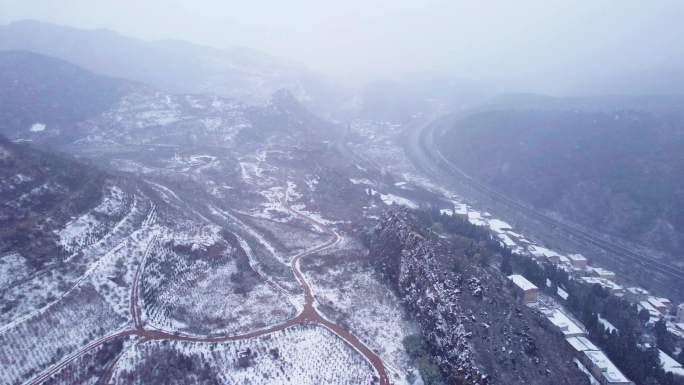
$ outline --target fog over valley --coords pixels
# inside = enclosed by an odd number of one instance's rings
[[[675,0],[658,0],[647,5],[640,1],[593,1],[580,4],[566,0],[513,2],[505,1],[477,2],[432,0],[417,2],[404,0],[371,2],[355,0],[335,4],[310,0],[275,2],[264,0],[249,2],[202,0],[190,3],[179,1],[102,1],[68,0],[63,2],[2,0],[0,22],[5,24],[18,20],[31,19],[90,29],[109,29],[125,35],[146,40],[182,40],[218,48],[247,47],[302,65],[346,83],[360,84],[380,78],[403,79],[423,74],[483,84],[500,92],[528,92],[567,95],[603,93],[678,93],[673,82],[681,87],[681,66],[684,50],[678,39],[682,34],[681,18],[684,14],[684,4]],[[630,91],[629,86],[636,82],[639,88]]]
[[[684,48],[681,41],[684,3],[676,1],[383,1],[168,1],[0,0],[0,384],[17,385],[224,385],[684,385]]]

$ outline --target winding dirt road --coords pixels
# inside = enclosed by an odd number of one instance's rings
[[[135,274],[131,290],[130,306],[133,328],[117,332],[93,341],[79,350],[69,355],[25,384],[37,385],[43,382],[77,359],[107,342],[115,339],[130,336],[142,337],[142,341],[153,340],[189,341],[193,342],[216,343],[248,339],[284,330],[297,325],[319,325],[329,330],[362,355],[369,363],[377,374],[378,385],[391,385],[382,359],[348,330],[323,317],[314,306],[315,298],[311,288],[299,266],[301,259],[307,256],[324,251],[338,245],[342,239],[339,234],[325,224],[291,208],[288,201],[288,188],[286,187],[282,202],[283,206],[293,215],[312,224],[316,228],[321,228],[331,237],[321,244],[301,252],[294,256],[291,261],[291,268],[304,293],[305,303],[303,308],[297,316],[283,323],[266,328],[252,331],[244,334],[209,337],[172,333],[162,330],[146,329],[143,322],[139,296],[139,286],[142,279],[146,261],[152,247],[156,241],[156,236],[149,242]],[[99,379],[98,384],[103,385],[109,383],[120,355]]]

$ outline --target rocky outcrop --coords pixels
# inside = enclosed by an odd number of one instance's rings
[[[564,339],[537,313],[517,302],[504,276],[496,269],[487,265],[482,255],[495,253],[494,243],[458,236],[459,242],[451,242],[434,234],[406,210],[389,211],[382,217],[371,238],[370,256],[378,271],[396,291],[402,299],[407,311],[418,321],[422,336],[427,342],[434,360],[449,380],[458,384],[584,384],[587,379],[572,362],[572,353],[566,348]]]

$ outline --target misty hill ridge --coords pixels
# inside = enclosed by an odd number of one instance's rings
[[[74,123],[94,116],[110,108],[135,85],[131,82],[97,75],[65,61],[25,51],[0,51],[0,119],[4,123],[0,127],[0,133],[12,137],[32,135],[30,129],[33,124],[40,123],[46,126],[46,133],[55,133],[60,130],[67,129]]]
[[[172,93],[213,93],[234,98],[251,103],[265,101],[277,89],[288,88],[299,100],[315,103],[334,92],[327,79],[302,67],[251,49],[243,48],[218,49],[177,40],[146,41],[124,36],[112,31],[102,29],[92,30],[79,29],[34,21],[19,21],[0,27],[0,50],[27,50],[65,60],[97,73],[139,81]]]
[[[627,110],[643,111],[659,115],[677,114],[681,115],[684,110],[684,93],[680,92],[679,94],[651,94],[633,95],[609,94],[597,96],[556,97],[542,94],[518,93],[501,94],[492,98],[477,109],[486,111],[493,110],[545,110],[549,111],[576,110],[587,112],[597,112]]]
[[[58,146],[74,143],[80,139],[129,142],[152,141],[168,141],[186,144],[190,142],[216,143],[223,140],[260,141],[278,132],[309,141],[321,140],[320,136],[335,130],[334,126],[311,112],[286,88],[275,92],[266,103],[252,106],[237,102],[233,99],[209,95],[170,94],[140,83],[95,74],[65,61],[26,51],[0,51],[0,116],[4,123],[0,128],[0,133],[14,140],[25,140]],[[212,120],[220,122],[218,127],[206,126]]]
[[[0,134],[0,255],[9,252],[18,252],[24,256],[32,266],[38,268],[63,256],[58,237],[53,230],[61,228],[72,218],[95,206],[101,199],[108,176],[94,167],[77,161],[65,156],[41,151],[28,146],[15,144]],[[0,286],[0,292],[5,288]]]
[[[661,116],[636,112],[602,112],[518,110],[481,112],[452,122],[447,128],[447,133],[436,140],[442,153],[465,171],[513,198],[528,202],[539,209],[553,211],[568,219],[595,229],[629,238],[659,249],[679,254],[684,243],[684,185],[681,177],[684,173],[684,119],[675,115]]]

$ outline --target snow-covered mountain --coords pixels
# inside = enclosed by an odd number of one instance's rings
[[[121,35],[113,31],[101,29],[93,30],[80,29],[33,21],[19,21],[0,27],[0,50],[27,50],[68,61],[96,73],[143,82],[165,91],[175,93],[210,93],[235,98],[248,103],[263,102],[275,91],[286,87],[299,100],[313,107],[321,107],[329,102],[338,93],[331,80],[302,66],[255,50],[239,47],[218,49],[177,40],[146,41]]]
[[[207,94],[173,94],[141,83],[99,75],[62,60],[24,51],[0,51],[0,116],[4,122],[0,129],[0,133],[13,140],[38,142],[48,145],[90,144],[86,147],[95,145],[109,147],[143,144],[185,145],[192,144],[234,144],[266,139],[277,132],[295,142],[319,139],[321,134],[334,133],[334,126],[313,114],[286,89],[277,90],[264,104],[249,105],[232,98]]]

